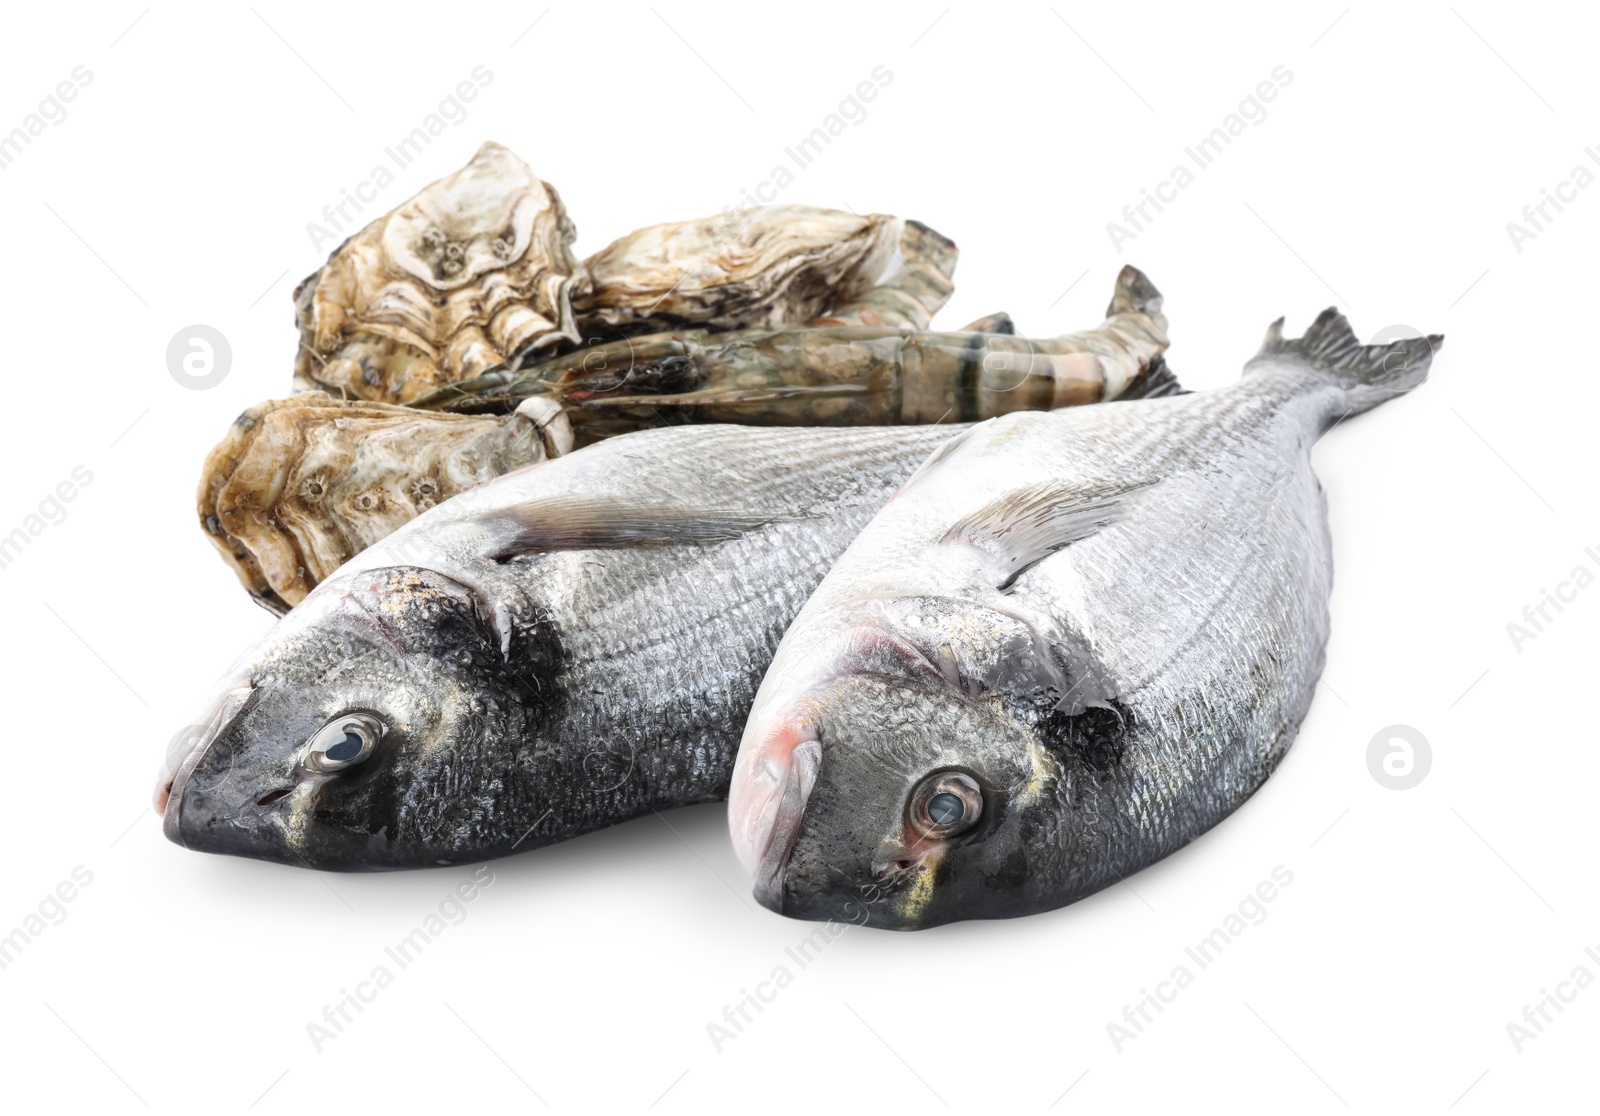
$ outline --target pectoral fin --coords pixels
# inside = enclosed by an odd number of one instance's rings
[[[1111,492],[1078,490],[1056,482],[1045,482],[1014,491],[960,520],[943,537],[940,542],[966,544],[978,552],[985,571],[996,588],[1006,592],[1022,573],[1058,550],[1094,534],[1121,519],[1131,496],[1147,485],[1137,485]]]
[[[563,496],[516,505],[482,515],[476,522],[488,533],[487,556],[498,562],[523,554],[578,549],[618,549],[636,546],[706,543],[733,539],[777,521],[784,517],[690,507],[668,502],[617,502],[589,496]]]

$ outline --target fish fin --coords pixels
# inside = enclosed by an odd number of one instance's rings
[[[1188,390],[1183,387],[1162,355],[1158,355],[1116,396],[1116,401],[1123,401],[1189,394]]]
[[[1259,352],[1246,367],[1247,371],[1258,362],[1296,363],[1325,373],[1345,389],[1345,406],[1340,417],[1368,409],[1425,381],[1434,354],[1442,343],[1442,335],[1404,339],[1385,344],[1361,345],[1346,318],[1334,307],[1324,310],[1300,338],[1287,340],[1282,336],[1283,318],[1271,323]]]
[[[1112,299],[1105,314],[1109,318],[1124,313],[1141,313],[1160,318],[1164,326],[1166,320],[1162,314],[1163,296],[1144,273],[1131,265],[1127,265],[1119,272]]]
[[[489,535],[484,551],[491,560],[504,561],[521,554],[580,549],[619,549],[642,545],[703,543],[729,540],[779,521],[782,517],[689,507],[669,502],[617,502],[590,496],[562,496],[519,504],[483,514],[473,521]]]
[[[1042,482],[1010,493],[958,521],[939,541],[969,545],[981,555],[980,562],[996,589],[1006,592],[1021,574],[1056,551],[1092,535],[1123,518],[1128,497],[1146,485],[1139,485],[1108,492],[1081,492],[1055,482]]]
[[[1016,335],[1016,328],[1013,320],[1009,314],[1002,311],[983,316],[962,327],[959,332],[971,332],[1010,335]]]

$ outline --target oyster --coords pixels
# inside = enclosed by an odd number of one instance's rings
[[[339,400],[321,392],[306,392],[287,399],[269,401],[245,411],[206,459],[198,492],[198,511],[204,531],[252,595],[272,612],[284,613],[344,561],[438,502],[517,468],[571,451],[572,431],[561,409],[547,398],[530,398],[510,416],[469,416],[420,411],[391,404]]]
[[[715,330],[767,329],[803,323],[836,306],[850,304],[865,295],[888,266],[901,236],[902,220],[883,214],[865,215],[801,205],[776,205],[729,212],[717,217],[651,226],[624,236],[584,261],[589,284],[574,293],[574,310],[585,338],[647,334],[693,325]]]
[[[198,510],[208,536],[258,601],[285,612],[344,561],[440,500],[514,469],[620,432],[687,422],[736,422],[766,425],[849,425],[930,422],[1154,392],[1166,341],[1158,294],[1127,268],[1106,330],[1041,341],[1016,338],[1008,316],[991,315],[956,333],[922,333],[952,293],[956,244],[919,222],[798,205],[769,206],[636,230],[579,263],[570,250],[576,233],[557,193],[506,147],[490,142],[469,163],[356,233],[297,289],[296,397],[252,407],[205,460]]]
[[[433,183],[398,208],[357,232],[295,291],[301,339],[294,386],[300,390],[324,388],[351,398],[402,403],[428,391],[580,340],[571,305],[572,288],[583,274],[569,247],[576,233],[555,190],[505,147],[486,142],[464,169]]]

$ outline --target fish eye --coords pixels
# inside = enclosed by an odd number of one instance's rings
[[[928,776],[914,790],[908,803],[908,817],[913,826],[927,837],[940,839],[954,836],[972,829],[982,816],[983,795],[975,779],[960,771],[944,771]]]
[[[362,762],[373,754],[378,740],[386,729],[381,719],[369,714],[351,714],[342,716],[328,723],[312,737],[308,745],[305,760],[306,766],[315,771],[328,772],[346,769]]]
[[[961,821],[964,813],[964,803],[960,797],[947,791],[938,793],[929,801],[928,814],[935,825],[945,826]]]

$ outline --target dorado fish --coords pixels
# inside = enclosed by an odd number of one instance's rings
[[[1240,380],[1225,389],[1127,406],[1008,414],[943,444],[840,558],[788,630],[759,691],[738,755],[729,802],[731,835],[761,903],[785,915],[818,920],[869,913],[875,926],[913,930],[962,919],[1012,917],[1065,906],[1168,855],[1218,823],[1260,787],[1284,756],[1307,712],[1324,660],[1332,570],[1325,498],[1309,461],[1313,443],[1333,424],[1422,383],[1441,337],[1362,347],[1341,315],[1327,310],[1299,340],[1284,340],[1279,319]]]
[[[725,797],[740,730],[778,638],[838,553],[955,426],[834,429],[760,429],[728,425],[674,427],[630,434],[521,469],[454,496],[355,555],[307,595],[225,677],[194,727],[176,737],[155,794],[168,837],[189,848],[333,869],[385,869],[476,861],[544,845],[659,809]],[[1087,335],[1113,359],[1143,369],[1120,393],[1152,395],[1176,386],[1158,358],[1166,343],[1159,293],[1132,269],[1122,277],[1108,323]],[[1001,370],[1023,389],[1029,377],[1051,378],[1055,364]]]

